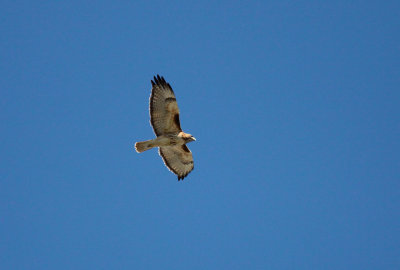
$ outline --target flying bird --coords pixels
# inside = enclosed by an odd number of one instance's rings
[[[152,87],[150,98],[150,122],[157,137],[157,138],[150,140],[136,143],[135,148],[138,153],[140,153],[155,147],[159,147],[159,154],[162,158],[167,168],[178,176],[178,181],[183,179],[194,169],[194,165],[192,153],[186,145],[187,143],[197,140],[190,134],[183,132],[180,125],[179,110],[174,92],[169,83],[166,82],[164,78],[158,75],[151,81]]]

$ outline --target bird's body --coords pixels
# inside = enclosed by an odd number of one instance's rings
[[[196,140],[193,136],[187,133],[183,132],[180,126],[179,114],[179,110],[174,93],[171,87],[164,79],[164,78],[157,75],[152,82],[152,92],[150,98],[150,122],[157,137],[151,140],[136,143],[135,148],[138,153],[140,153],[155,147],[159,147],[159,153],[168,169],[175,173],[178,177],[178,180],[184,179],[194,168],[192,153],[185,144]]]
[[[183,132],[181,132],[177,134],[170,133],[170,134],[161,135],[154,139],[142,142],[139,142],[135,144],[136,151],[140,153],[155,147],[159,147],[176,146],[176,145],[181,146],[187,143],[190,138],[191,135]]]

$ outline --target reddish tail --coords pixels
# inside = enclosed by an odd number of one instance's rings
[[[141,153],[154,147],[151,142],[151,140],[148,141],[138,142],[135,144],[135,148],[138,153]]]

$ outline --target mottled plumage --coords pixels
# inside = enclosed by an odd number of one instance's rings
[[[155,147],[159,147],[159,153],[168,169],[170,170],[178,176],[178,180],[184,179],[194,168],[193,157],[191,152],[185,144],[196,140],[192,135],[183,132],[180,125],[179,110],[175,95],[169,83],[166,82],[164,78],[158,75],[151,82],[152,86],[152,90],[150,98],[150,122],[157,137],[158,138],[149,141],[139,142],[135,144],[136,151],[140,153]]]

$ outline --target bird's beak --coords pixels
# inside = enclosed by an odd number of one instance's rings
[[[194,137],[192,137],[193,141],[196,141],[196,138]]]

